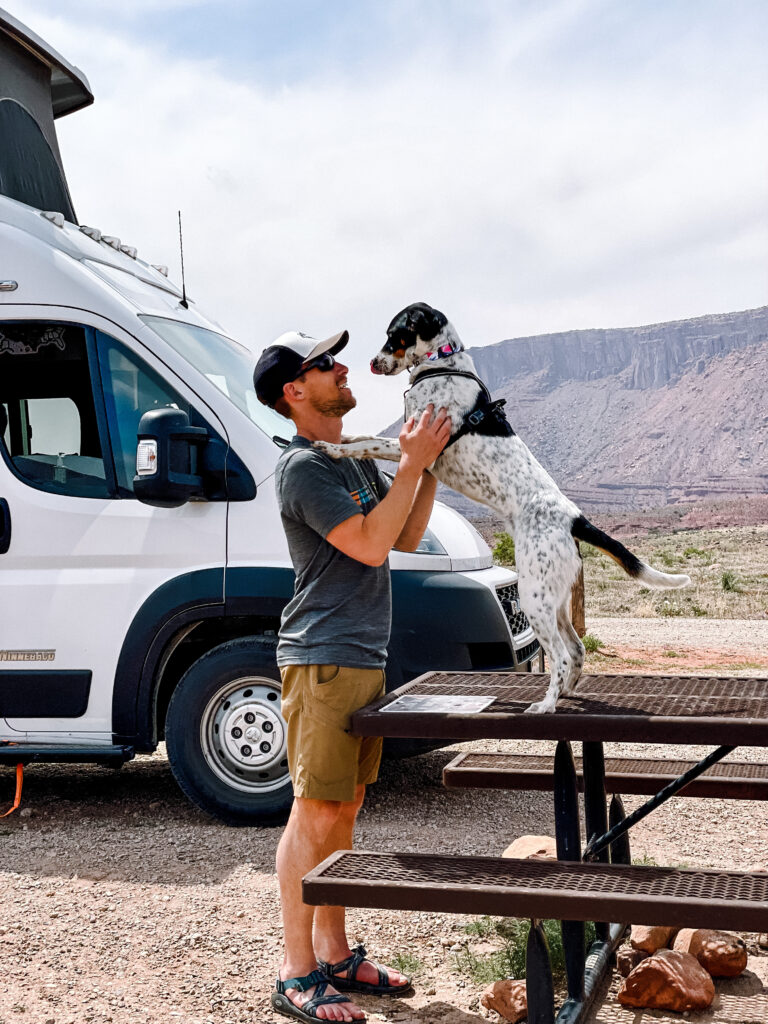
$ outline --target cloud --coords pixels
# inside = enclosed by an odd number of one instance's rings
[[[355,429],[379,429],[400,412],[402,381],[373,380],[363,373],[394,311],[421,298],[447,311],[467,344],[493,343],[504,337],[591,326],[621,326],[746,307],[764,302],[764,264],[768,249],[766,96],[761,17],[722,30],[710,4],[692,28],[672,4],[667,12],[617,18],[616,5],[590,0],[546,4],[481,2],[476,5],[423,3],[376,5],[381,47],[343,59],[350,39],[372,8],[341,5],[338,24],[323,29],[341,41],[289,74],[262,66],[229,66],[221,39],[205,59],[172,49],[172,38],[134,31],[142,10],[134,8],[131,34],[102,12],[95,24],[82,13],[90,0],[67,3],[57,16],[41,0],[29,25],[88,75],[96,105],[57,123],[75,208],[81,219],[138,246],[142,256],[178,267],[176,210],[184,211],[186,280],[190,294],[236,336],[257,349],[291,326],[322,336],[344,327],[351,329],[350,362],[360,403]],[[312,52],[297,26],[295,52]],[[625,66],[617,56],[625,51],[636,58]]]

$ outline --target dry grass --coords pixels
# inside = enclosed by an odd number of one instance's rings
[[[691,586],[678,591],[657,591],[641,587],[629,579],[617,564],[597,549],[581,544],[584,565],[586,604],[592,616],[658,617],[663,616],[763,619],[768,615],[768,525],[757,526],[663,532],[652,532],[645,536],[624,538],[625,545],[642,559],[662,571],[688,574],[692,580]]]

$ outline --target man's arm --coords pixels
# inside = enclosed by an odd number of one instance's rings
[[[345,554],[367,565],[376,566],[383,564],[392,548],[404,532],[411,539],[416,530],[404,530],[415,505],[415,496],[425,469],[435,461],[450,437],[451,423],[443,409],[432,419],[433,408],[429,406],[415,427],[412,419],[405,423],[400,435],[402,455],[397,472],[386,496],[367,516],[355,515],[341,523],[327,534],[326,539]],[[419,518],[423,517],[423,508],[419,501]]]
[[[437,486],[437,480],[432,474],[425,470],[422,475],[417,488],[410,513],[403,528],[394,545],[396,549],[404,552],[415,551],[422,539],[431,515]]]

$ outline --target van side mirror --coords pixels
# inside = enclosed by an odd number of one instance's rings
[[[201,447],[207,443],[209,434],[205,428],[190,426],[188,414],[175,408],[168,407],[148,411],[142,415],[137,432],[137,471],[133,481],[134,492],[140,501],[154,506],[171,508],[181,506],[194,497],[204,497],[203,477],[200,473],[201,461]]]

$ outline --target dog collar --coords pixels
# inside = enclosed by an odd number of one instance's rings
[[[459,341],[452,341],[446,343],[433,352],[426,353],[423,361],[432,362],[440,359],[449,357],[459,352],[464,351],[464,345]]]

